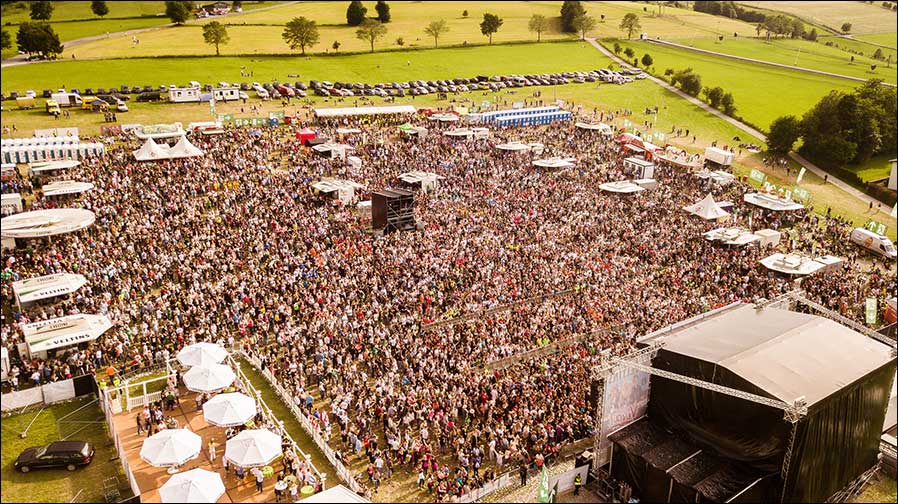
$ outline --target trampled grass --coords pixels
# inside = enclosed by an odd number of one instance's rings
[[[737,108],[737,114],[757,127],[766,130],[774,119],[780,116],[792,114],[800,116],[832,90],[849,90],[862,84],[847,80],[822,76],[708,55],[697,55],[689,50],[666,47],[644,42],[624,40],[620,42],[623,47],[631,47],[640,59],[646,52],[654,58],[654,72],[659,75],[667,69],[679,70],[691,67],[702,79],[702,85],[706,87],[719,86],[733,94]]]
[[[3,502],[69,502],[77,496],[76,502],[104,502],[103,483],[106,478],[117,477],[123,497],[130,492],[119,461],[111,459],[115,456],[115,449],[106,433],[105,422],[86,424],[86,428],[74,434],[71,439],[93,442],[96,450],[95,459],[87,466],[79,468],[73,472],[67,472],[65,468],[37,469],[24,475],[13,468],[14,460],[24,448],[46,444],[61,439],[57,421],[93,399],[83,399],[49,407],[38,414],[39,407],[30,412],[2,419],[2,449],[0,453],[2,481]],[[94,405],[70,417],[81,421],[103,417],[98,405]],[[24,440],[18,435],[25,427],[38,415]],[[79,427],[63,424],[62,431],[71,432]]]
[[[854,62],[850,61],[851,54],[840,49],[809,41],[789,39],[773,39],[768,43],[762,39],[741,37],[737,38],[730,37],[721,42],[713,39],[701,38],[693,40],[687,39],[675,40],[674,42],[698,48],[727,54],[833,73],[866,79],[879,78],[886,82],[895,83],[898,79],[898,67],[894,64],[889,68],[882,62],[868,57],[856,56]],[[877,69],[873,72],[869,66],[876,63]]]

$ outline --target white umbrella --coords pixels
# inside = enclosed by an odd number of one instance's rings
[[[205,342],[200,342],[185,347],[178,352],[177,359],[182,365],[190,367],[197,366],[207,367],[213,364],[220,364],[227,356],[227,351],[221,346],[213,343]]]
[[[224,457],[237,466],[246,467],[258,467],[267,465],[275,459],[282,453],[281,446],[281,436],[264,429],[245,430],[226,442]]]
[[[229,366],[221,364],[213,364],[207,367],[195,366],[188,370],[183,377],[183,381],[188,389],[195,392],[216,392],[224,389],[232,384],[236,378],[235,374]]]
[[[149,464],[158,467],[173,467],[181,465],[199,456],[203,439],[198,435],[186,429],[165,429],[151,436],[144,441],[139,454],[140,458]]]
[[[225,492],[225,487],[218,473],[202,469],[196,468],[173,476],[163,485],[159,489],[160,500],[164,503],[215,503]]]
[[[224,394],[218,394],[203,405],[204,419],[211,424],[223,427],[227,427],[243,425],[255,416],[257,412],[255,401],[252,398],[241,393],[226,393]]]

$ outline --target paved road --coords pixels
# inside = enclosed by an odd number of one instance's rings
[[[659,39],[644,39],[648,42],[701,53],[743,61],[797,71],[861,82],[867,82],[868,79],[811,69],[750,58],[728,54],[693,47]],[[890,83],[882,82],[883,86],[896,87],[896,85]]]
[[[766,142],[766,135],[756,129],[729,116],[662,80],[648,74],[648,79],[692,103],[706,111],[726,121],[736,127]],[[829,174],[795,152],[790,152],[788,156],[811,172],[822,178],[828,177],[828,181],[852,196],[868,205],[872,202],[873,208],[877,208],[881,202],[860,191],[843,181]],[[593,38],[587,38],[588,42],[605,55],[625,68],[633,68],[630,64],[606,49]],[[878,211],[888,217],[892,209],[883,205]]]
[[[69,49],[73,47],[94,41],[112,37],[135,35],[144,32],[169,27],[175,26],[174,22],[166,24],[143,28],[109,33],[75,39],[67,41],[62,44],[65,49]],[[52,60],[42,60],[28,61],[26,55],[17,55],[0,62],[0,68],[4,68],[29,64],[40,63],[44,63],[56,61],[69,61],[64,59]],[[242,13],[229,13],[223,16],[216,16],[207,19],[218,19],[224,17],[268,10],[287,6],[299,2],[295,1],[290,1],[243,11]]]

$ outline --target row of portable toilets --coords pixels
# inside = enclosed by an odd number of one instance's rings
[[[15,163],[29,163],[58,160],[77,160],[92,157],[97,157],[105,154],[105,145],[101,143],[76,143],[44,144],[20,145],[0,145],[0,158],[4,164]]]
[[[78,136],[60,136],[56,137],[41,137],[19,138],[13,138],[3,139],[0,142],[0,147],[21,146],[44,145],[63,145],[80,143]]]

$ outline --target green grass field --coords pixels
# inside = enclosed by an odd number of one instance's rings
[[[126,2],[106,2],[110,12],[103,18],[128,18],[164,14],[165,8],[164,3],[159,1],[128,1]],[[54,22],[63,21],[100,19],[91,12],[90,1],[53,1],[54,8],[50,21]],[[8,23],[17,24],[21,22],[30,20],[30,9],[26,0],[3,6],[2,15],[4,25]]]
[[[898,83],[898,67],[894,64],[888,69],[884,63],[868,57],[856,56],[853,64],[850,60],[851,55],[845,51],[819,43],[794,39],[773,39],[768,44],[764,39],[740,37],[738,38],[727,38],[722,42],[715,39],[700,38],[693,40],[688,39],[674,40],[673,42],[698,48],[727,54],[833,73],[866,79],[875,77],[891,83]],[[877,71],[871,71],[870,64],[877,64]]]
[[[844,169],[854,172],[863,182],[874,181],[884,179],[889,177],[891,170],[890,159],[894,159],[894,155],[890,154],[885,154],[873,157],[866,162],[858,166],[843,166]]]
[[[800,116],[832,90],[848,90],[862,84],[842,79],[821,76],[707,55],[697,55],[689,50],[666,47],[644,42],[620,40],[622,47],[631,47],[640,58],[647,52],[654,58],[654,73],[659,76],[668,68],[678,70],[690,67],[702,77],[702,85],[706,87],[720,86],[733,94],[737,108],[737,114],[757,127],[766,130],[771,122],[779,116],[791,114]]]
[[[839,29],[844,22],[849,22],[853,25],[851,32],[856,35],[861,34],[896,32],[896,12],[880,7],[880,2],[868,4],[862,2],[850,1],[750,1],[744,3],[749,6],[758,6],[768,9],[777,10],[798,16],[817,24]]]
[[[881,470],[872,482],[865,488],[863,492],[850,501],[856,503],[880,503],[895,502],[898,495],[898,490],[896,490],[896,480],[886,475]]]
[[[833,43],[833,48],[837,49],[844,50],[846,59],[853,55],[857,57],[861,54],[870,57],[875,53],[877,49],[881,49],[885,57],[891,54],[893,67],[898,58],[898,52],[894,49],[884,48],[859,39],[849,39],[844,37],[830,36],[823,36],[818,38],[818,43],[825,46],[829,42]],[[885,66],[885,62],[879,62],[880,66]]]
[[[857,39],[887,46],[893,49],[898,48],[898,32],[892,31],[893,32],[886,33],[862,35],[856,36]]]
[[[41,412],[29,430],[26,439],[21,439],[18,434],[34,419],[40,408],[18,415],[2,419],[2,448],[0,452],[3,502],[69,502],[77,496],[76,502],[104,502],[103,483],[106,478],[117,477],[122,496],[131,495],[120,464],[115,460],[111,460],[116,454],[106,430],[105,422],[84,424],[89,426],[69,438],[92,442],[96,450],[95,460],[86,467],[78,468],[73,474],[63,469],[40,469],[24,474],[14,470],[13,463],[20,452],[28,447],[46,444],[61,439],[60,431],[70,433],[77,429],[76,424],[62,424],[61,428],[56,427],[58,420],[88,403],[92,399],[83,399],[49,407]],[[67,420],[92,421],[103,416],[99,407],[95,404],[72,416]]]

